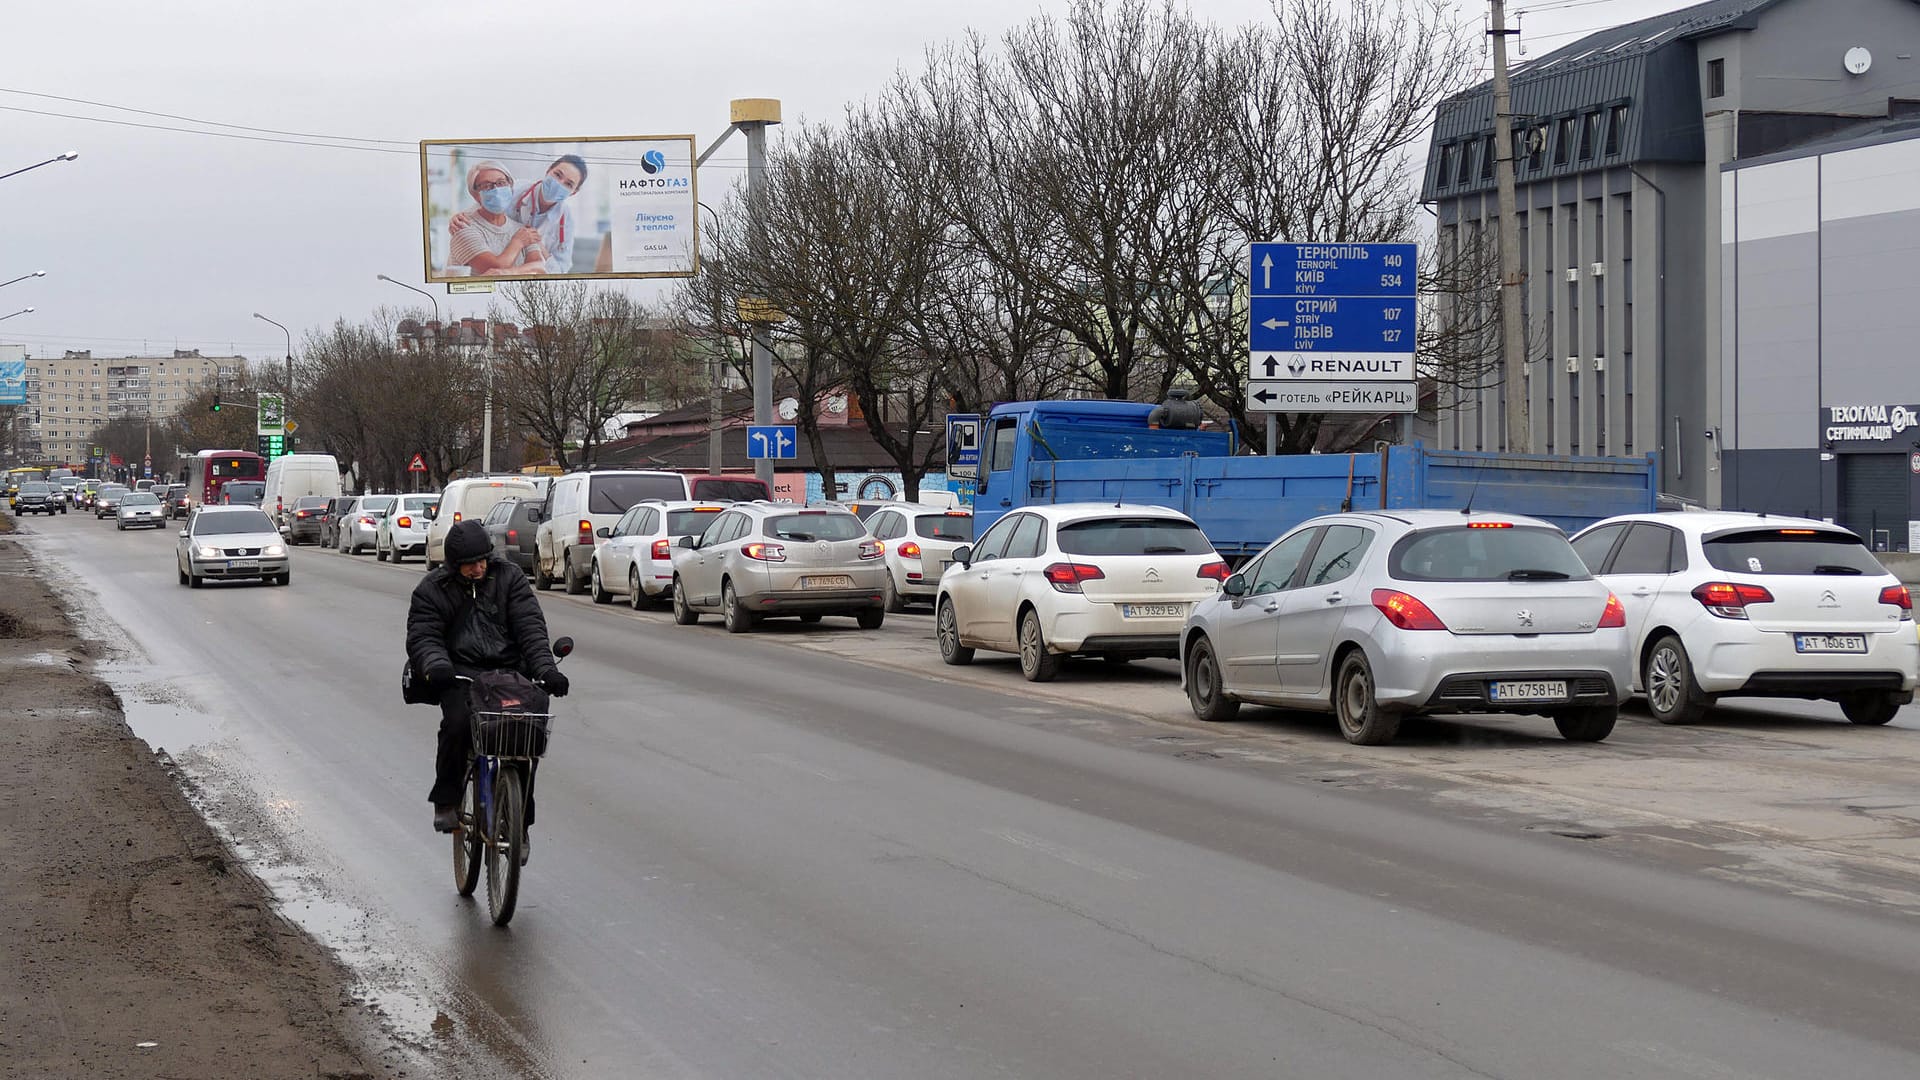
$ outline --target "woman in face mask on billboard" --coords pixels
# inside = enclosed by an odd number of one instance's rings
[[[468,266],[474,274],[537,274],[546,272],[541,238],[539,232],[518,222],[510,215],[516,195],[513,177],[502,165],[490,160],[476,163],[467,172],[467,189],[478,208],[455,215],[449,223],[449,264]]]
[[[538,234],[538,247],[543,269],[539,271],[517,270],[513,272],[544,272],[550,274],[570,273],[574,245],[577,237],[572,199],[584,187],[588,166],[579,155],[567,154],[553,161],[539,181],[517,188],[506,213],[514,222],[532,229]],[[474,212],[462,212],[451,219],[450,228],[459,228]]]

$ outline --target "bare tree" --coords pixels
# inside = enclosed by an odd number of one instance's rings
[[[167,425],[169,445],[189,457],[201,450],[253,450],[257,445],[257,416],[251,408],[226,407],[227,402],[249,406],[253,405],[254,394],[250,366],[242,365],[228,377],[209,376],[193,396],[186,401]],[[211,411],[216,391],[223,401],[221,412]]]

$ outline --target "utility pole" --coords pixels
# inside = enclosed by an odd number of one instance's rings
[[[1508,453],[1525,453],[1531,449],[1526,375],[1527,361],[1522,310],[1523,274],[1520,261],[1511,98],[1508,69],[1507,38],[1512,33],[1505,24],[1504,0],[1491,0],[1490,32],[1493,58],[1494,161],[1497,197],[1500,287],[1502,376],[1506,408],[1505,441]]]
[[[760,219],[766,162],[766,127],[781,120],[779,102],[767,99],[742,99],[731,102],[732,121],[747,136],[748,164],[747,182],[750,230],[764,230],[767,224]],[[763,426],[774,423],[772,357],[764,331],[758,323],[751,323],[754,423]],[[774,460],[763,457],[755,461],[755,474],[771,491],[774,481]]]

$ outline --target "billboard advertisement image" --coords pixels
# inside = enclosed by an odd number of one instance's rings
[[[436,283],[584,278],[691,277],[699,268],[693,135],[562,139],[430,140],[420,143],[425,280]]]
[[[24,346],[12,345],[0,345],[0,405],[23,405],[27,403],[25,350]]]

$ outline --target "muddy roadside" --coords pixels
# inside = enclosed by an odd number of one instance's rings
[[[0,1076],[45,1078],[222,1077],[279,1078],[404,1076],[406,1065],[382,1062],[380,1028],[351,997],[349,975],[322,947],[278,914],[264,885],[235,860],[186,800],[168,763],[129,731],[114,693],[90,670],[99,646],[77,637],[67,611],[17,543],[0,537],[0,761],[0,898]],[[11,531],[12,521],[0,515],[0,532]]]

